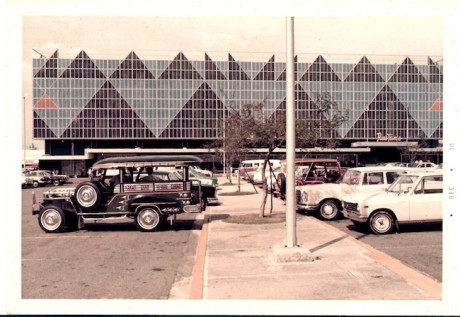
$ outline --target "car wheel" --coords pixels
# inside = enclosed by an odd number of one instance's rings
[[[75,196],[76,204],[84,211],[90,211],[96,209],[100,204],[102,196],[100,190],[98,186],[90,182],[83,182],[78,185],[75,190]]]
[[[338,219],[340,215],[338,203],[332,200],[327,200],[320,206],[319,213],[319,217],[323,220],[333,220]]]
[[[39,186],[39,182],[37,181],[33,181],[32,185],[34,188],[38,188]]]
[[[40,227],[47,233],[55,233],[63,231],[65,224],[65,217],[64,213],[60,207],[54,206],[50,206],[40,211],[38,219]]]
[[[161,226],[164,222],[162,221],[162,217],[157,206],[152,206],[141,209],[137,214],[135,220],[136,227],[141,231],[146,232],[150,232],[155,230]]]
[[[369,221],[369,226],[373,233],[378,234],[384,234],[388,233],[392,231],[394,227],[394,220],[391,214],[385,211],[378,211],[372,215]]]
[[[55,186],[59,186],[60,184],[59,180],[53,180],[53,185]]]

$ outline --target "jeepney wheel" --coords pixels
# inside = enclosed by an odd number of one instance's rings
[[[102,197],[101,192],[98,186],[91,182],[82,182],[76,187],[75,192],[75,196],[76,204],[84,211],[90,211],[96,209],[100,205]]]
[[[53,180],[53,185],[55,186],[59,186],[60,185],[60,181],[58,180]]]
[[[63,231],[65,226],[65,215],[61,208],[54,206],[50,206],[45,208],[39,212],[38,220],[39,224],[43,231],[50,233],[57,233]]]
[[[332,200],[326,200],[326,201],[322,203],[319,209],[319,217],[323,220],[334,220],[339,218],[340,214],[338,203]]]
[[[157,206],[150,206],[140,210],[137,214],[135,220],[136,227],[143,232],[149,232],[154,231],[160,227],[163,223],[163,218]]]
[[[386,211],[376,211],[371,217],[369,221],[369,226],[373,233],[378,234],[384,234],[388,233],[392,231],[394,227],[394,220],[391,214]]]

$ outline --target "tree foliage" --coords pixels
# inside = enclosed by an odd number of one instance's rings
[[[268,115],[264,108],[264,100],[258,103],[242,105],[238,108],[228,107],[228,115],[223,121],[219,139],[215,140],[213,144],[219,154],[225,155],[227,177],[231,180],[228,173],[228,165],[235,161],[240,161],[243,154],[255,148],[267,148],[262,171],[267,170],[268,162],[275,149],[286,146],[286,112],[279,111]],[[317,93],[315,100],[316,109],[309,118],[301,120],[296,119],[296,147],[306,148],[311,147],[336,147],[338,143],[336,130],[347,118],[347,111],[340,110],[329,92]],[[260,209],[260,216],[264,216],[264,212],[267,198],[267,189],[265,179],[265,173],[262,173],[263,189],[263,198]]]

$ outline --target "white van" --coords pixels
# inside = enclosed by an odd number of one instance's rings
[[[239,170],[237,171],[243,179],[248,179],[252,178],[253,175],[256,170],[263,165],[264,160],[262,159],[258,159],[256,160],[246,160],[242,161]],[[281,162],[280,160],[270,160],[270,165],[274,168],[280,166]]]

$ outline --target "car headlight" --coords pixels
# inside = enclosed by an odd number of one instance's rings
[[[301,202],[306,202],[304,203],[308,202],[308,193],[306,191],[302,191],[301,189],[300,193],[301,191]]]

